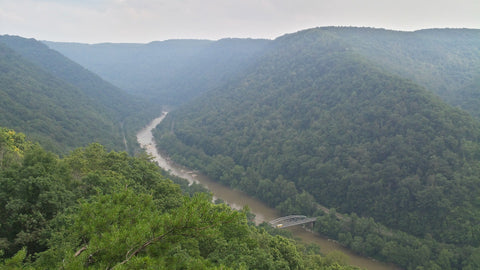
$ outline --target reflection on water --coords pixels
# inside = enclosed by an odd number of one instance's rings
[[[249,196],[243,192],[231,189],[225,186],[211,180],[205,176],[173,163],[167,157],[163,156],[157,151],[155,142],[151,131],[163,120],[167,113],[165,111],[161,116],[155,119],[146,127],[137,133],[137,140],[141,146],[146,152],[152,156],[159,166],[173,175],[186,179],[191,183],[195,182],[203,185],[212,192],[215,198],[220,198],[233,208],[238,209],[248,206],[251,212],[256,215],[255,221],[257,224],[270,221],[280,216],[277,211],[267,206],[262,202]],[[336,242],[323,237],[315,233],[307,231],[300,226],[297,226],[288,228],[293,234],[295,238],[299,238],[306,243],[313,243],[317,244],[321,247],[321,251],[326,254],[332,251],[337,250],[344,252],[349,258],[349,263],[353,265],[368,269],[377,270],[386,270],[397,269],[396,267],[382,263],[354,254]]]

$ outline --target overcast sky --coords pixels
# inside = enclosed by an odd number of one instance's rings
[[[109,42],[146,42],[179,38],[210,39],[214,40],[229,37],[274,38],[284,34],[319,26],[365,26],[408,31],[429,28],[480,28],[480,0],[291,0],[0,0],[0,34],[19,35],[25,37],[31,37],[41,40],[84,42],[88,43]]]

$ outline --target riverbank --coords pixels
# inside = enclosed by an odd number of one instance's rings
[[[153,157],[160,167],[174,175],[185,179],[192,183],[193,182],[199,183],[203,185],[213,193],[215,197],[220,198],[233,208],[240,209],[247,205],[252,213],[256,215],[255,221],[257,224],[270,221],[280,216],[276,210],[269,207],[257,199],[251,197],[245,193],[240,191],[231,189],[212,180],[205,176],[173,163],[165,156],[158,152],[152,131],[165,117],[168,112],[163,112],[161,116],[155,119],[143,129],[137,133],[137,140],[142,148]],[[354,254],[336,242],[320,236],[318,234],[309,232],[297,226],[292,228],[291,230],[295,238],[299,238],[306,243],[314,243],[320,246],[322,252],[326,254],[333,251],[340,251],[346,254],[349,258],[349,264],[372,270],[393,270],[399,268]]]

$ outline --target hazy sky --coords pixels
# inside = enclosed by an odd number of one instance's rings
[[[9,34],[35,38],[41,40],[86,42],[90,43],[107,42],[145,42],[178,38],[192,38],[217,39],[229,37],[275,38],[286,33],[319,26],[365,26],[401,30],[414,30],[428,28],[480,28],[480,0],[291,0],[0,0],[0,34]]]

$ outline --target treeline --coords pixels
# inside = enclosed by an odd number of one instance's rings
[[[421,266],[425,269],[478,269],[480,265],[480,248],[468,245],[464,246],[457,246],[453,244],[446,244],[434,239],[430,233],[423,237],[418,237],[411,234],[389,228],[377,222],[373,218],[359,217],[354,213],[350,214],[339,214],[333,209],[327,214],[324,207],[320,206],[309,192],[304,190],[299,192],[294,182],[288,181],[281,176],[272,181],[268,179],[261,179],[260,175],[251,169],[245,170],[240,166],[234,164],[231,158],[220,156],[210,158],[204,155],[199,155],[197,151],[181,146],[171,137],[165,137],[161,149],[172,149],[179,145],[184,151],[176,151],[172,159],[193,168],[206,168],[202,172],[227,185],[235,183],[234,187],[245,191],[279,210],[283,215],[294,214],[304,214],[310,216],[314,216],[318,218],[314,229],[321,234],[337,240],[343,245],[349,248],[356,253],[383,261],[393,263],[405,269],[416,269]],[[475,239],[479,235],[475,232],[471,232],[468,240]]]
[[[232,183],[226,179],[240,179],[234,187],[247,191],[253,195],[279,210],[283,214],[304,214],[318,218],[314,229],[321,234],[337,240],[343,245],[349,248],[356,253],[383,261],[393,263],[405,269],[417,269],[420,265],[426,269],[478,269],[480,266],[479,247],[467,246],[461,247],[451,244],[447,244],[437,241],[429,233],[423,239],[401,231],[390,229],[370,218],[359,217],[354,213],[350,215],[337,213],[333,208],[328,215],[324,212],[323,207],[319,207],[312,195],[306,191],[298,192],[294,183],[279,177],[273,181],[266,179],[260,180],[255,188],[255,177],[261,177],[252,170],[245,171],[241,166],[235,165],[230,158],[217,156],[209,163],[205,163],[198,159],[182,158],[198,156],[184,148],[184,152],[178,151],[172,158],[178,162],[197,168],[207,168],[202,171],[208,175],[215,176],[217,180],[227,185]],[[175,147],[175,141],[170,139],[165,140],[161,147],[171,146]],[[473,233],[469,236],[473,239],[478,235]]]
[[[79,148],[62,158],[25,140],[25,136],[10,129],[0,128],[0,268],[5,269],[133,269],[343,269],[357,269],[346,265],[343,258],[335,254],[324,257],[317,254],[315,247],[297,245],[294,241],[281,236],[273,236],[264,229],[255,227],[248,223],[245,211],[234,211],[224,204],[212,204],[210,196],[205,193],[183,194],[179,186],[163,176],[157,166],[145,155],[132,157],[123,152],[108,152],[100,144],[92,144],[84,148]]]
[[[50,47],[58,51],[96,73],[115,85],[137,96],[145,97],[150,100],[174,106],[184,103],[238,76],[246,67],[250,65],[269,43],[269,40],[251,39],[222,39],[217,41],[201,40],[176,40],[156,41],[146,44],[91,44],[44,42]]]
[[[57,52],[50,49],[45,45],[33,39],[27,39],[15,36],[0,36],[0,125],[26,133],[29,139],[41,143],[43,147],[58,154],[65,154],[77,147],[84,146],[92,142],[98,142],[110,149],[121,150],[126,150],[130,153],[134,153],[136,149],[135,132],[162,110],[159,106],[151,102],[134,97],[119,89]]]
[[[89,44],[44,42],[50,47],[57,50],[101,76],[110,82],[137,95],[147,96],[151,99],[159,99],[165,104],[182,104],[207,91],[219,87],[242,74],[248,67],[253,65],[275,45],[275,41],[267,40],[235,39],[224,39],[218,41],[196,40],[171,40],[146,44]],[[370,28],[348,27],[322,27],[305,31],[321,31],[342,41],[345,49],[359,54],[388,71],[416,82],[434,93],[450,104],[459,107],[478,117],[479,112],[478,107],[470,105],[472,100],[478,102],[479,97],[471,91],[465,91],[480,74],[480,29],[429,29],[409,32]]]
[[[480,101],[478,94],[479,88],[471,89],[473,83],[480,74],[480,29],[428,29],[410,32],[394,31],[382,29],[346,27],[324,27],[322,29],[340,38],[347,44],[349,49],[356,51],[384,69],[398,75],[412,80],[436,94],[449,104],[460,107],[474,116],[478,117],[480,113],[480,106],[472,106]]]
[[[355,214],[347,215],[339,215],[333,208],[328,214],[322,211],[317,212],[319,215],[314,230],[323,235],[336,239],[343,245],[347,247],[356,253],[383,261],[393,263],[405,269],[460,269],[471,270],[480,268],[480,247],[467,246],[457,246],[438,242],[429,235],[424,238],[418,238],[404,232],[392,230],[376,222],[371,218],[359,217]]]
[[[460,254],[465,247],[477,248],[480,244],[480,207],[478,203],[480,166],[480,124],[464,112],[447,105],[418,85],[383,71],[348,48],[348,44],[320,28],[286,36],[276,40],[272,50],[242,78],[169,114],[159,127],[155,135],[160,148],[168,153],[175,161],[201,171],[218,181],[247,192],[288,214],[298,213],[311,214],[316,211],[316,203],[335,208],[340,212],[369,217],[390,228],[406,232],[416,239],[432,238],[435,242],[452,244]],[[423,261],[415,260],[403,267],[426,266]],[[453,268],[466,262],[452,263]],[[469,260],[467,255],[458,257]]]

